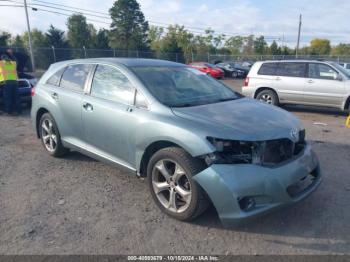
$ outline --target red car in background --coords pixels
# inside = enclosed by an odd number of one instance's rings
[[[218,67],[212,64],[204,62],[192,62],[194,63],[190,63],[189,66],[198,70],[202,72],[212,76],[213,78],[220,79],[224,78],[224,71]]]

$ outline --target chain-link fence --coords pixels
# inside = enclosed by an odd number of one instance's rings
[[[252,62],[264,60],[300,59],[311,59],[315,60],[317,59],[330,60],[340,62],[350,62],[350,56],[326,56],[304,55],[300,55],[297,57],[294,55],[236,55],[201,53],[202,54],[194,53],[169,53],[153,51],[128,50],[112,49],[103,49],[73,48],[38,47],[33,50],[36,70],[46,70],[50,64],[61,61],[73,59],[84,58],[111,57],[145,58],[162,59],[182,63],[189,63],[195,61],[203,61],[212,63],[228,61],[247,61]],[[12,47],[16,55],[17,54],[25,54],[26,60],[22,62],[25,63],[25,68],[29,71],[31,71],[31,65],[29,57],[29,53],[27,49],[22,47]],[[0,47],[0,53],[5,51],[6,47]]]
[[[339,63],[342,62],[349,63],[350,61],[350,56],[343,56],[321,55],[297,55],[299,56],[293,55],[234,55],[236,56],[230,55],[224,55],[216,54],[214,55],[210,54],[209,57],[209,61],[213,63],[213,62],[222,61],[247,61],[254,62],[258,61],[275,60],[291,60],[298,59],[315,60],[319,60],[334,61]],[[199,58],[205,58],[205,56],[199,56]]]

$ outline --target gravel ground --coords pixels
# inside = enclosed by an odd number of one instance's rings
[[[343,253],[350,254],[350,136],[350,130],[343,127],[347,116],[334,110],[325,110],[291,106],[285,108],[301,118],[307,130],[307,135],[319,157],[325,178],[319,189],[306,200],[291,207],[265,216],[251,223],[238,228],[226,229],[222,227],[213,207],[192,223],[183,223],[170,218],[160,212],[153,202],[144,181],[77,153],[72,153],[60,159],[50,157],[44,150],[32,129],[28,110],[23,116],[17,117],[0,116],[0,254],[204,254],[318,254]],[[240,85],[239,81],[227,80],[237,91]],[[314,125],[317,121],[327,125]]]

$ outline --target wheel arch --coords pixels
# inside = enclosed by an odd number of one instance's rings
[[[183,146],[182,146],[178,143],[172,141],[166,140],[161,140],[153,142],[146,147],[138,164],[138,168],[137,169],[141,177],[146,177],[147,175],[147,167],[150,160],[153,155],[158,151],[165,148],[170,147],[177,147],[182,149],[192,156],[192,157],[196,157],[192,154]]]
[[[263,91],[264,90],[269,90],[273,91],[276,95],[279,100],[279,96],[275,89],[274,89],[270,87],[260,87],[257,89],[256,90],[254,94],[254,98],[256,98],[259,92]]]
[[[350,94],[346,100],[345,99],[344,110],[348,110],[349,108],[349,114],[350,112]]]

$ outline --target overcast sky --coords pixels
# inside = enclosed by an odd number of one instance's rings
[[[210,0],[203,1],[195,0],[138,0],[148,21],[160,23],[176,23],[190,27],[197,31],[202,28],[210,27],[219,32],[224,32],[230,35],[246,35],[253,34],[258,35],[262,34],[270,38],[276,38],[281,43],[283,34],[286,43],[291,46],[295,46],[297,35],[299,13],[303,14],[302,36],[301,41],[303,46],[313,38],[318,37],[330,39],[333,45],[341,42],[350,43],[350,0],[243,0],[222,0],[218,1]],[[24,32],[26,28],[24,9],[19,7],[10,7],[0,6],[0,30],[5,30],[14,34]],[[45,31],[51,24],[65,31],[66,16],[39,11],[30,10],[29,14],[32,28],[38,28]],[[43,1],[94,10],[98,12],[107,13],[114,1],[110,0],[41,0]],[[109,28],[108,24],[89,21],[98,28],[102,27]],[[86,17],[109,23],[107,18]],[[0,1],[0,5],[17,3]],[[55,10],[69,15],[70,11]],[[27,0],[28,3],[40,3],[33,0]],[[36,6],[40,8],[55,11],[50,8]],[[24,2],[21,0],[11,0],[20,3]]]

